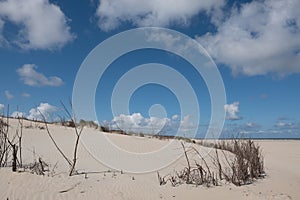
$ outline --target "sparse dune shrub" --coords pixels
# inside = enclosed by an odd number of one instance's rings
[[[265,176],[264,167],[264,158],[262,152],[261,147],[252,140],[239,140],[236,139],[232,140],[223,140],[215,144],[210,142],[202,141],[196,143],[206,147],[215,149],[215,154],[209,156],[212,160],[215,169],[209,164],[194,146],[187,150],[182,142],[184,153],[187,163],[187,167],[173,175],[168,175],[163,177],[158,174],[160,186],[169,182],[174,186],[184,183],[189,184],[210,186],[211,185],[218,185],[220,181],[225,180],[237,186],[253,183],[255,179],[263,178]],[[190,162],[188,153],[199,155],[201,163],[195,159],[193,167]]]
[[[109,128],[104,126],[100,126],[100,130],[103,132],[110,132]]]

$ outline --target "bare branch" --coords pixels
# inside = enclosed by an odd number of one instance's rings
[[[40,110],[38,110],[43,119],[43,121],[46,127],[46,132],[47,130],[48,135],[52,141],[56,148],[63,157],[66,160],[70,167],[72,166],[72,163],[63,152],[57,144],[52,135],[50,132],[48,125],[48,124],[45,117]]]

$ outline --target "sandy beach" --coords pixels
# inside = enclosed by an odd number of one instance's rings
[[[299,187],[300,183],[300,175],[298,168],[300,161],[300,141],[290,140],[263,140],[255,141],[262,147],[265,158],[265,170],[267,175],[264,179],[260,179],[251,184],[238,187],[229,183],[224,183],[219,186],[206,187],[206,186],[196,186],[183,184],[175,187],[168,183],[165,185],[160,186],[158,180],[156,171],[147,173],[129,173],[125,171],[112,169],[106,166],[97,156],[91,148],[93,144],[87,144],[88,140],[84,137],[90,138],[91,143],[96,140],[99,135],[103,135],[120,148],[131,153],[142,153],[152,152],[160,149],[170,143],[170,140],[160,140],[155,138],[131,136],[108,133],[103,133],[92,128],[85,128],[83,132],[82,141],[79,146],[77,171],[86,173],[69,177],[68,174],[68,166],[62,157],[55,148],[47,134],[45,129],[32,127],[23,129],[23,164],[31,163],[39,157],[49,164],[49,169],[54,171],[41,176],[27,172],[19,172],[13,173],[10,168],[0,168],[0,199],[114,199],[226,199],[300,199]],[[60,147],[66,152],[66,155],[71,157],[75,140],[74,129],[67,127],[63,127],[59,125],[49,125],[49,129]],[[181,156],[178,160],[159,170],[160,174],[167,174],[186,166],[185,156]],[[174,150],[174,155],[183,155],[182,149],[180,147],[180,142],[176,141],[171,145]],[[113,158],[128,167],[131,167],[127,160],[120,157]],[[17,126],[17,120],[11,120],[10,134],[14,132]],[[33,122],[25,121],[24,126],[30,126]],[[143,164],[136,163],[132,163],[132,166],[143,166]],[[103,154],[107,154],[112,151],[105,152],[99,147]],[[160,160],[154,158],[153,162],[157,162]],[[99,145],[105,146],[100,140]],[[43,127],[43,123],[36,126]]]

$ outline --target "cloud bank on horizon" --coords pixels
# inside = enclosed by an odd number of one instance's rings
[[[114,117],[112,121],[105,121],[101,123],[106,126],[116,130],[120,129],[128,132],[132,132],[139,133],[139,132],[151,134],[160,134],[177,133],[182,135],[190,132],[195,126],[188,115],[180,119],[178,115],[174,115],[170,118],[164,117],[166,118],[150,117],[148,118],[143,116],[141,113],[134,113],[130,115],[126,115],[122,114]]]
[[[59,108],[48,103],[40,103],[40,105],[34,108],[32,108],[29,110],[29,114],[28,114],[25,112],[18,111],[14,111],[11,115],[11,117],[18,118],[23,118],[23,117],[31,120],[35,120],[44,121],[44,119],[49,122],[52,122],[57,120],[56,112],[59,111]],[[2,105],[2,109],[4,109],[4,107],[6,106]],[[1,104],[0,106],[0,111],[1,109]]]

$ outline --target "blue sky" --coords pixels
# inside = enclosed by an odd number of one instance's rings
[[[1,69],[0,90],[0,110],[5,111],[10,104],[10,115],[16,115],[16,110],[31,118],[40,118],[38,109],[44,112],[50,120],[56,119],[57,115],[61,114],[60,101],[68,102],[72,95],[73,85],[78,71],[86,56],[100,43],[114,35],[133,28],[154,26],[168,28],[181,32],[196,40],[206,49],[217,65],[225,86],[227,102],[225,106],[226,116],[224,134],[240,133],[250,137],[300,137],[300,95],[299,91],[300,79],[300,15],[298,10],[300,2],[295,0],[236,1],[220,0],[171,0],[167,1],[89,0],[79,2],[65,1],[31,0],[26,1],[12,0],[0,1],[0,65]],[[159,50],[144,49],[123,55],[112,63],[98,85],[96,95],[96,110],[99,122],[121,121],[125,128],[134,130],[149,129],[167,124],[168,131],[174,131],[180,123],[185,127],[201,125],[200,135],[204,133],[211,116],[211,105],[209,93],[203,80],[184,59],[172,54]],[[124,73],[138,65],[155,62],[167,65],[177,70],[187,78],[195,90],[198,98],[201,115],[201,122],[196,122],[187,115],[183,116],[180,112],[179,103],[174,94],[167,88],[153,84],[144,85],[131,96],[129,107],[130,113],[123,116],[113,116],[110,106],[112,91],[116,83]],[[157,104],[162,105],[166,111],[165,117],[160,111],[160,106],[150,107]]]

